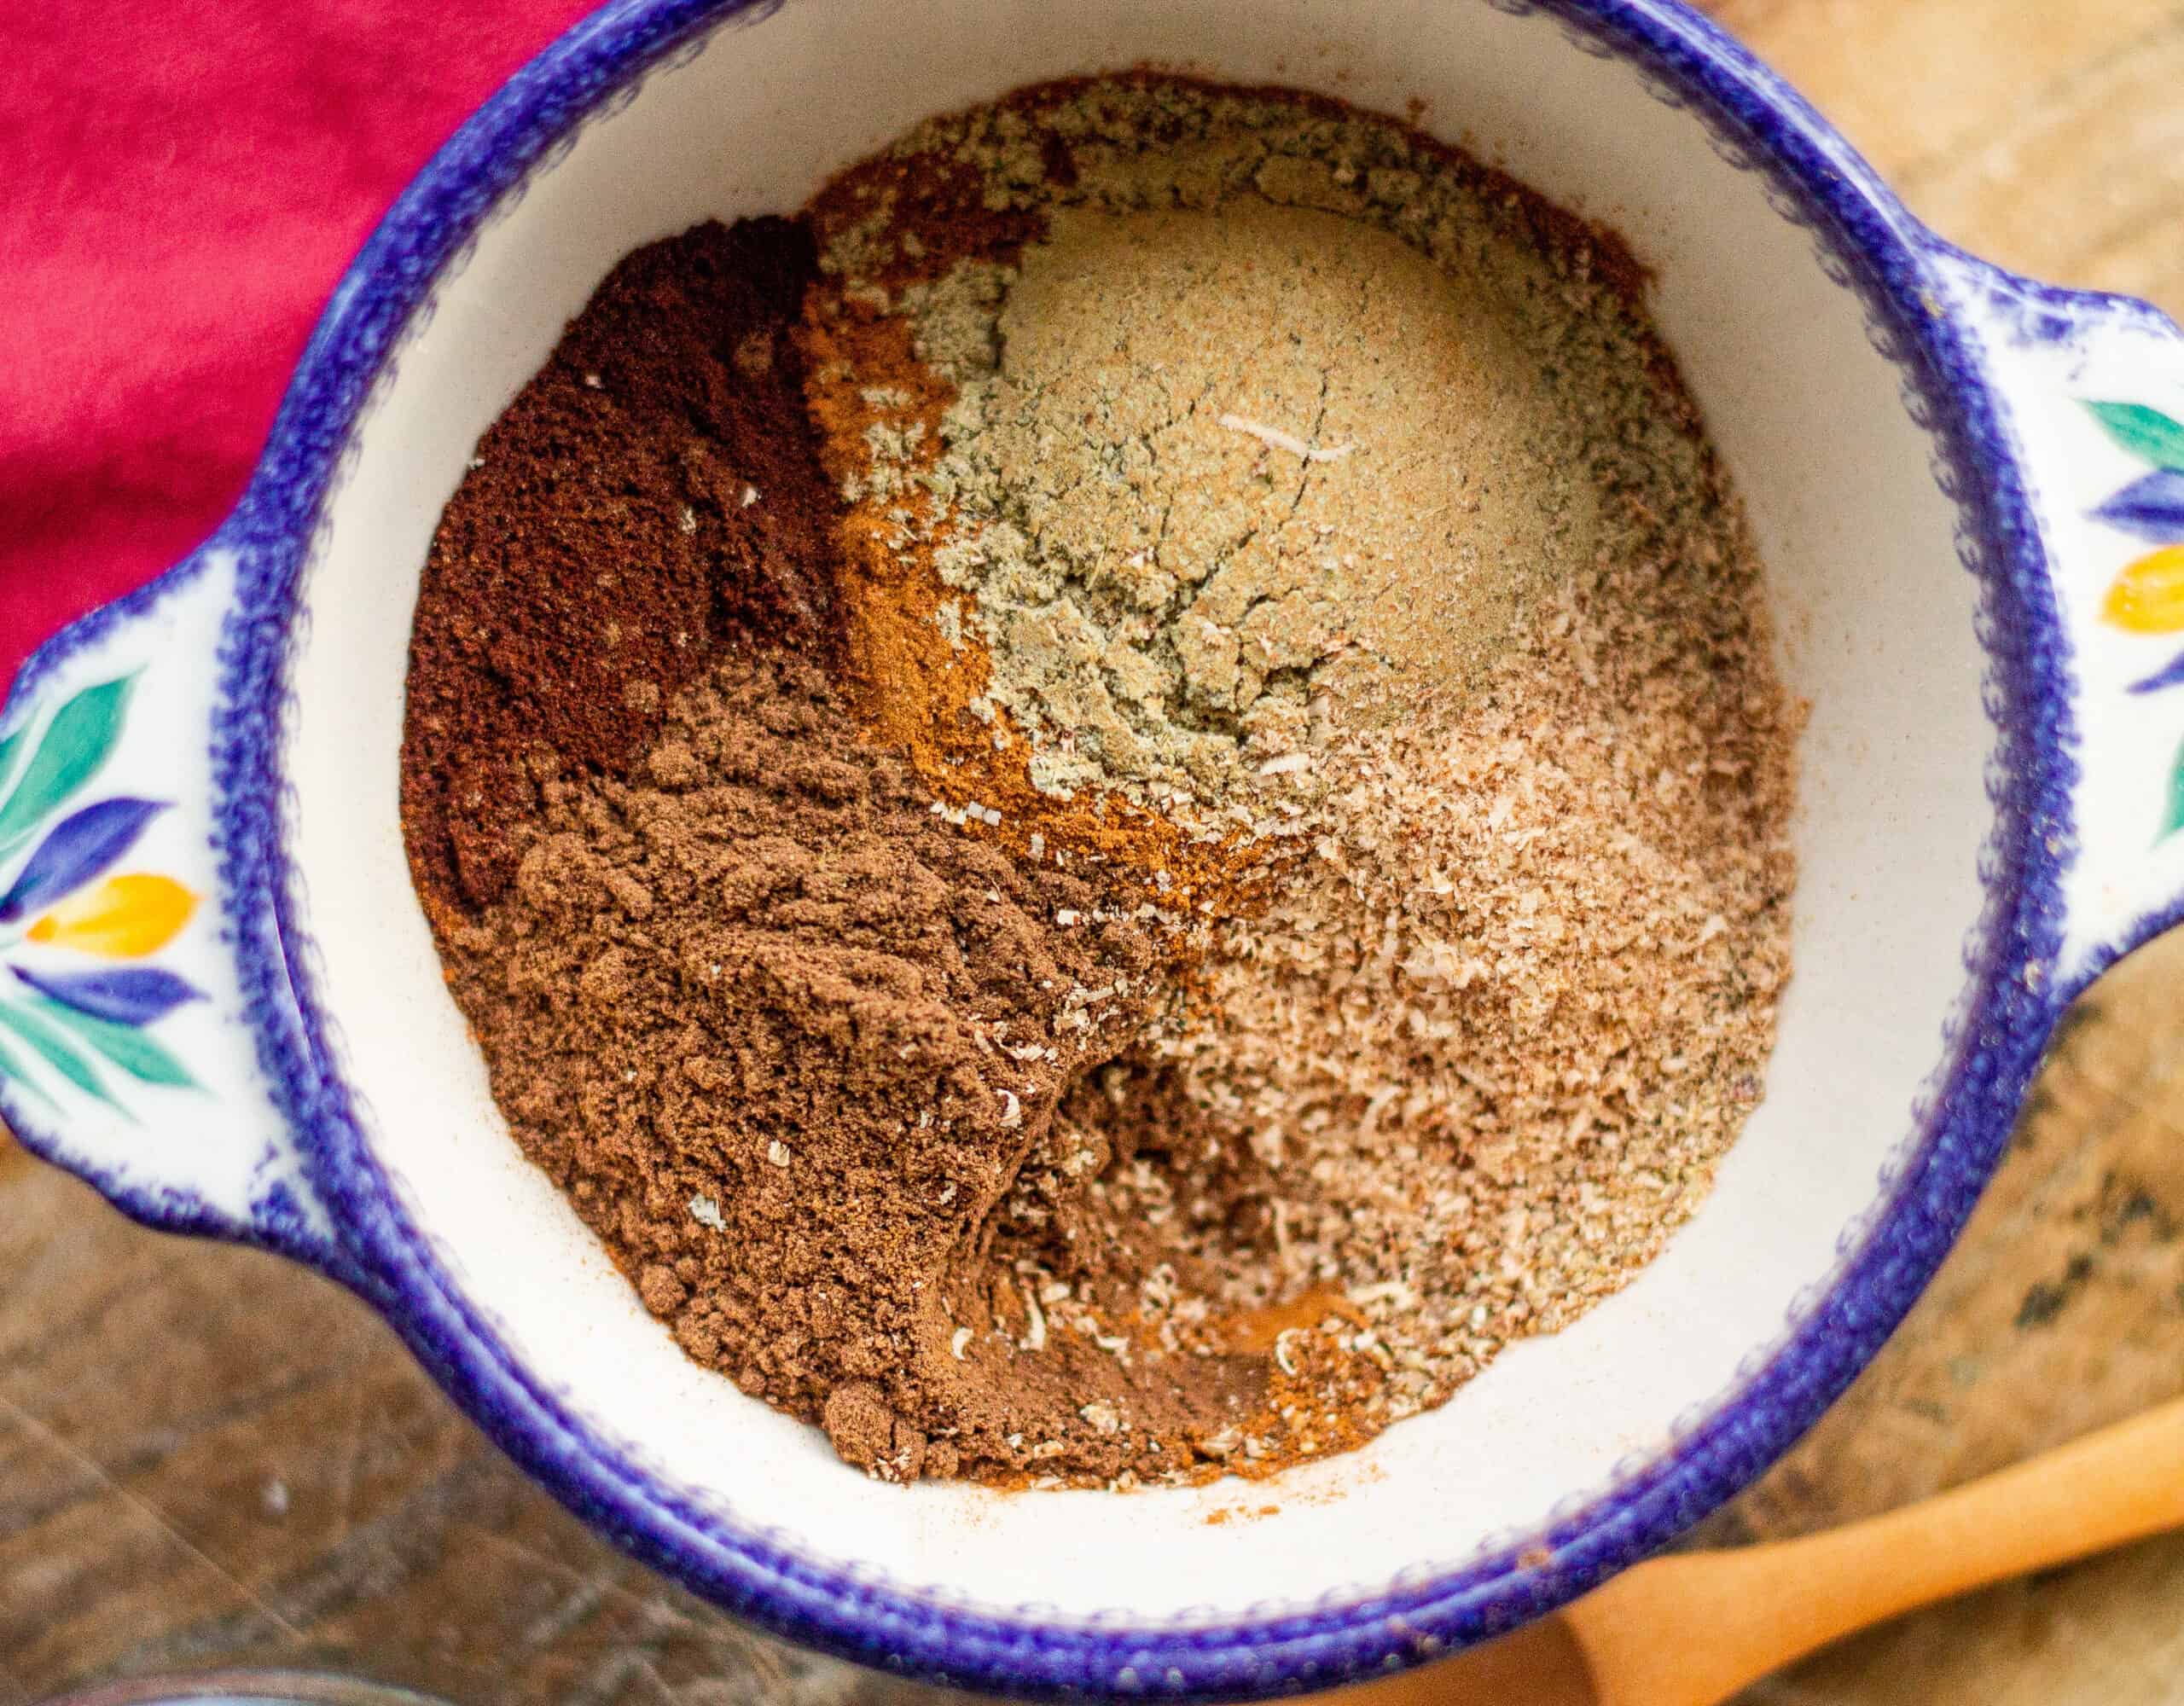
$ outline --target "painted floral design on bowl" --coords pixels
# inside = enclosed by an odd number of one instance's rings
[[[189,926],[199,897],[171,877],[152,871],[116,871],[168,803],[121,795],[80,802],[124,733],[135,677],[130,675],[87,688],[61,705],[40,728],[28,723],[0,740],[0,1075],[52,1105],[73,1093],[127,1113],[131,1082],[194,1089],[196,1082],[179,1059],[150,1031],[160,1020],[204,993],[173,971],[142,963],[165,949]]]

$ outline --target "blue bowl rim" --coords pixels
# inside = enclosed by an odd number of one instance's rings
[[[1582,48],[1635,61],[1657,98],[1693,108],[1726,154],[1766,175],[1777,209],[1814,232],[1825,265],[1862,300],[1873,342],[1902,369],[1906,408],[1932,434],[1936,478],[1960,506],[1959,553],[1979,584],[1995,827],[1980,861],[1986,908],[1966,959],[1970,986],[1887,1198],[1821,1297],[1738,1390],[1682,1429],[1676,1443],[1528,1535],[1461,1564],[1375,1593],[1203,1622],[1086,1621],[954,1604],[849,1564],[813,1562],[664,1488],[526,1372],[419,1236],[371,1153],[338,1060],[282,835],[281,729],[300,587],[351,432],[435,284],[497,205],[581,125],[722,25],[770,16],[781,0],[613,0],[528,63],[443,147],[396,202],[347,270],[303,355],[247,493],[205,551],[44,647],[15,684],[12,705],[64,658],[193,574],[214,546],[237,554],[239,583],[222,644],[215,741],[215,841],[248,1015],[276,1099],[343,1241],[331,1251],[277,1201],[258,1233],[359,1291],[486,1433],[574,1512],[638,1558],[766,1628],[837,1655],[923,1680],[1032,1697],[1089,1692],[1231,1699],[1335,1686],[1486,1639],[1550,1610],[1663,1546],[1755,1478],[1811,1425],[1878,1350],[1940,1264],[2000,1158],[2036,1062],[2067,1000],[2115,951],[2064,985],[2055,976],[2064,915],[2061,880],[2075,854],[2070,653],[2007,416],[1962,328],[1932,307],[1932,260],[1944,252],[1838,135],[1775,75],[1680,0],[1482,0],[1507,13],[1548,13]],[[2090,313],[2144,305],[2008,281],[2064,328]],[[177,1229],[231,1233],[179,1202],[141,1216]],[[2170,912],[2140,922],[2140,937],[2178,920]]]

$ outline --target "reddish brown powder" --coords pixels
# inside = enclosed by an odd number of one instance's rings
[[[802,223],[768,218],[724,228],[713,223],[633,253],[614,269],[541,370],[486,433],[443,518],[427,560],[413,635],[403,765],[404,820],[414,863],[428,897],[485,903],[502,895],[514,870],[519,832],[538,809],[526,758],[547,751],[573,765],[623,775],[659,735],[671,695],[703,673],[729,635],[763,635],[816,658],[832,655],[837,627],[829,563],[834,502],[803,403],[804,364],[790,328],[816,265],[810,237]]]

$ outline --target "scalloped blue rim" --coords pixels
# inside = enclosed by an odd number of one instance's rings
[[[662,1488],[527,1376],[416,1237],[369,1152],[334,1056],[292,902],[276,747],[298,588],[348,433],[433,282],[497,200],[606,100],[717,26],[763,19],[779,0],[618,0],[572,30],[510,80],[427,165],[351,263],[304,354],[246,496],[210,543],[240,554],[240,588],[218,659],[222,693],[214,734],[217,833],[229,920],[263,1065],[346,1248],[329,1253],[291,1200],[238,1229],[179,1199],[111,1195],[148,1224],[267,1243],[314,1263],[368,1297],[467,1413],[573,1512],[640,1558],[767,1628],[827,1651],[926,1680],[1031,1697],[1142,1693],[1213,1700],[1323,1688],[1490,1638],[1554,1608],[1666,1543],[1753,1479],[1804,1430],[1878,1350],[1944,1256],[1999,1158],[2043,1046],[2074,989],[2056,978],[2076,775],[2066,644],[2009,423],[1960,326],[1931,309],[1928,258],[1944,252],[1804,101],[1727,36],[1673,0],[1485,0],[1504,10],[1548,12],[1592,46],[1636,61],[1661,96],[1690,105],[1770,179],[1786,214],[1812,228],[1863,301],[1877,339],[1905,373],[1907,403],[1934,433],[1937,477],[1960,506],[1962,554],[1982,583],[1989,710],[2000,734],[1992,784],[1997,831],[1981,862],[1988,910],[1952,1059],[1884,1210],[1824,1297],[1763,1368],[1665,1454],[1540,1534],[1426,1581],[1343,1604],[1180,1628],[1054,1621],[956,1607],[855,1572],[810,1564]],[[77,624],[35,654],[8,696],[12,715],[61,662],[195,577],[203,549],[167,576]],[[2011,281],[2032,338],[2068,337],[2119,301]],[[2179,918],[2175,909],[2148,918],[2117,953]],[[24,1132],[26,1143],[58,1158],[61,1145]]]

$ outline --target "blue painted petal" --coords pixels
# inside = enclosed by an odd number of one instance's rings
[[[31,911],[74,891],[100,874],[129,850],[152,817],[165,808],[164,804],[125,798],[105,801],[72,814],[51,831],[25,864],[9,891],[0,900],[0,924],[12,923]]]
[[[2184,471],[2164,467],[2131,483],[2093,512],[2094,517],[2127,532],[2160,543],[2184,541]]]
[[[76,974],[43,974],[13,966],[16,978],[49,998],[96,1018],[133,1027],[151,1024],[184,1002],[205,998],[202,992],[180,977],[160,969],[131,968]]]
[[[2135,694],[2143,694],[2184,683],[2184,653],[2181,653],[2160,670],[2130,684],[2128,691]]]

